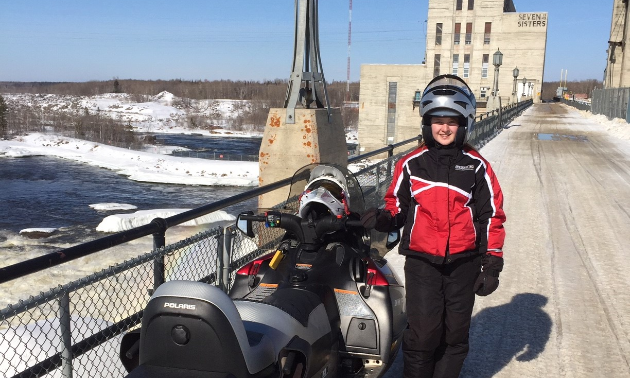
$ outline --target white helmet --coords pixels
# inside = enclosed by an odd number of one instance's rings
[[[339,217],[349,214],[349,203],[350,199],[348,194],[346,180],[343,174],[336,167],[321,165],[314,168],[312,171],[307,185],[299,200],[299,216],[303,218],[307,217],[310,211],[317,211],[318,217],[322,213],[329,213]]]

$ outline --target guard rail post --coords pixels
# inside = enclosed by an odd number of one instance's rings
[[[499,124],[495,128],[493,134],[501,127],[503,119],[503,108],[501,108],[501,96],[499,96]]]
[[[153,233],[153,246],[154,250],[160,249],[165,246],[165,232],[168,227],[166,221],[162,218],[156,218],[151,221],[151,223],[156,224],[159,228],[157,232]],[[165,256],[161,255],[154,260],[154,265],[153,269],[154,273],[154,281],[153,290],[155,291],[157,287],[164,283],[165,277],[165,264],[164,257]]]
[[[375,176],[376,180],[375,187],[375,192],[378,193],[379,193],[380,189],[380,164],[375,164],[374,168],[375,170]]]
[[[389,144],[388,147],[389,148],[388,153],[388,160],[387,171],[388,175],[391,175],[392,173],[392,159],[391,159],[393,156],[394,146],[391,144]]]
[[[72,378],[73,374],[72,359],[72,342],[70,306],[69,291],[64,291],[59,300],[59,321],[62,343],[61,359],[62,371],[62,376],[65,378]]]
[[[216,236],[217,240],[217,248],[216,252],[217,256],[217,260],[216,274],[218,282],[217,283],[219,288],[225,292],[227,292],[227,284],[224,277],[223,272],[225,266],[230,264],[226,264],[225,247],[225,229],[221,227],[220,233]],[[229,255],[227,260],[229,262]]]
[[[225,229],[224,243],[222,251],[223,255],[223,266],[221,267],[223,287],[220,288],[227,293],[229,289],[228,285],[230,281],[229,273],[230,261],[230,256],[232,256],[232,244],[235,233],[236,230],[233,227],[229,226]]]

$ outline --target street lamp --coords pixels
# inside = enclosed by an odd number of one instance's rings
[[[522,96],[525,97],[526,93],[525,95],[525,87],[527,83],[527,79],[524,77],[522,81],[523,85],[523,92]]]
[[[517,84],[517,79],[519,74],[519,70],[517,66],[513,71],[513,79],[514,77],[513,86],[513,91],[512,93],[513,99],[516,103]]]
[[[493,93],[492,91],[493,96],[496,96],[498,91],[498,83],[499,67],[502,65],[503,55],[498,48],[497,50],[493,55],[493,64],[495,67],[495,75],[494,80]]]

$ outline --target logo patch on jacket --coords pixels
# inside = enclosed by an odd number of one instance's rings
[[[475,166],[472,164],[468,165],[455,165],[455,170],[460,171],[464,171],[475,170]]]

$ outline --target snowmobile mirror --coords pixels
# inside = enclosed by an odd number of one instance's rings
[[[252,220],[241,219],[245,216],[250,216],[254,214],[252,211],[248,211],[238,215],[236,223],[236,227],[243,233],[248,236],[248,237],[253,238],[255,235],[253,231]]]
[[[394,248],[400,241],[401,237],[400,231],[401,230],[397,229],[389,232],[387,238],[386,247],[388,251]]]
[[[137,329],[129,332],[123,336],[119,352],[119,356],[122,363],[127,372],[130,372],[134,369],[139,365],[139,351],[140,331],[141,330]]]

